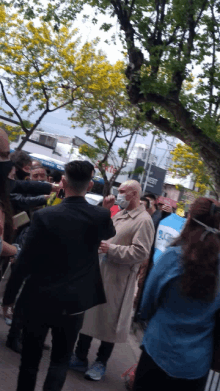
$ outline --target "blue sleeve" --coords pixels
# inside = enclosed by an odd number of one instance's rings
[[[175,278],[181,273],[180,262],[180,255],[176,253],[175,248],[169,248],[158,260],[151,270],[145,284],[140,309],[140,315],[142,319],[150,320],[158,308],[160,299],[162,295],[162,291],[169,282]]]

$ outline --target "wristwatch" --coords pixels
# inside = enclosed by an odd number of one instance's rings
[[[10,256],[12,257],[16,260],[18,257],[21,250],[20,246],[16,243],[13,243],[12,246],[16,247],[17,251],[17,252],[14,256]]]

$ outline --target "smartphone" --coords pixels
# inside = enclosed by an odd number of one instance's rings
[[[60,189],[58,196],[58,198],[62,199],[65,198],[65,193],[63,189]]]
[[[13,217],[13,221],[14,229],[16,229],[24,225],[25,225],[30,222],[30,220],[26,212],[24,211],[14,216]]]

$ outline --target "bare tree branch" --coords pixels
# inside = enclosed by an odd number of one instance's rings
[[[0,119],[5,120],[13,124],[21,126],[20,122],[14,120],[10,118],[2,116],[3,115],[0,115]]]
[[[136,0],[132,0],[130,8],[128,14],[128,15],[129,20],[132,14],[133,8]]]
[[[23,131],[27,134],[29,133],[28,129],[26,128],[20,115],[13,105],[8,101],[4,88],[2,81],[0,81],[0,84],[1,88],[5,103],[12,109],[14,113],[17,117],[19,119],[20,125]]]
[[[212,49],[212,63],[209,72],[210,72],[210,76],[209,83],[210,83],[209,90],[209,109],[208,111],[210,117],[212,114],[213,96],[214,79],[215,69],[215,65],[216,47],[216,43],[215,45],[216,40],[214,28],[215,17],[214,14],[213,4],[211,4],[212,20],[213,24],[211,33],[212,37],[212,44],[213,42]]]
[[[36,70],[38,74],[38,77],[41,83],[43,83],[41,88],[42,88],[43,93],[46,100],[46,107],[49,112],[49,98],[46,90],[44,84],[44,82],[40,73],[39,67],[36,61],[35,63],[34,61],[33,65]]]
[[[108,141],[106,129],[102,114],[100,110],[99,109],[97,110],[99,115],[99,120],[100,120],[104,135],[105,139],[108,144],[112,143],[111,142],[109,139]]]
[[[172,43],[173,43],[176,37],[176,35],[180,27],[181,26],[177,25],[174,30],[172,35],[170,37],[165,43],[166,46],[168,46]]]
[[[204,0],[204,1],[201,8],[198,16],[195,22],[195,27],[197,26],[205,9],[206,5],[208,4],[208,0]]]

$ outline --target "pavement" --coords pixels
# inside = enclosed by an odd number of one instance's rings
[[[126,391],[124,380],[120,377],[124,372],[134,364],[137,363],[141,352],[139,348],[140,342],[142,338],[142,332],[135,323],[134,324],[127,343],[121,344],[116,344],[111,357],[108,363],[107,371],[105,376],[100,382],[89,381],[84,378],[83,374],[69,370],[68,372],[66,381],[62,391],[119,391]],[[0,309],[0,391],[15,391],[17,382],[18,370],[20,362],[20,355],[12,351],[5,346],[6,337],[8,332],[8,327],[5,323]],[[38,375],[35,391],[42,391],[42,388],[49,364],[50,356],[50,351],[44,350]],[[205,391],[220,391],[220,374],[210,371]],[[99,345],[99,341],[94,338],[89,355],[89,362],[92,363],[95,358]],[[51,336],[49,332],[46,343],[51,346]]]
[[[123,344],[116,344],[111,357],[109,360],[106,375],[101,381],[97,382],[91,381],[84,379],[83,374],[69,370],[63,391],[90,391],[94,390],[99,391],[126,391],[123,379],[121,377],[122,373],[124,372],[134,364],[137,363],[141,352],[139,348],[139,343],[137,337],[132,333],[129,337],[128,342]],[[8,326],[6,325],[0,309],[0,391],[15,391],[16,389],[18,371],[20,360],[20,355],[12,351],[5,346],[6,337],[8,332]],[[50,356],[50,351],[46,351],[44,350],[38,375],[35,391],[42,391],[42,388],[49,364]],[[94,339],[91,348],[89,356],[89,362],[92,363],[96,356],[99,345],[99,341]],[[51,347],[51,337],[49,333],[46,341]]]

